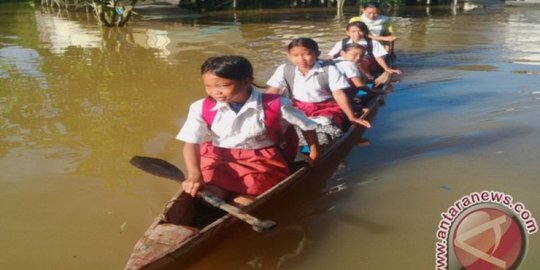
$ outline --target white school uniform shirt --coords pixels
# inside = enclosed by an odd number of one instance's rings
[[[179,140],[189,143],[194,143],[199,144],[208,141],[209,132],[212,141],[215,146],[232,149],[258,149],[270,146],[275,144],[266,130],[264,122],[264,113],[262,101],[262,94],[258,91],[254,89],[252,93],[238,113],[234,112],[227,103],[218,101],[212,109],[217,111],[210,131],[202,115],[202,110],[203,98],[191,104],[186,121],[176,137]],[[308,118],[303,112],[292,106],[292,102],[286,98],[280,97],[280,100],[283,130],[289,123],[297,126],[303,130],[314,130],[317,124]]]
[[[336,59],[335,58],[334,62],[336,66],[344,76],[348,79],[355,77],[364,78],[364,74],[359,70],[355,63],[351,61],[345,60],[340,57]]]
[[[381,57],[387,55],[387,52],[384,47],[380,42],[376,40],[372,40],[373,53],[374,57]],[[329,56],[332,57],[337,54],[342,50],[342,42],[340,39],[333,47],[328,53]],[[357,43],[364,46],[367,48],[367,41],[363,38]],[[353,43],[352,39],[348,39],[347,43]],[[367,55],[367,50],[366,53]]]
[[[320,72],[325,72],[319,61],[317,61],[305,77],[296,66],[294,72],[295,72],[293,89],[290,89],[292,94],[292,98],[304,102],[316,103],[326,101],[333,98],[332,94],[320,86],[316,74]],[[341,89],[348,88],[349,84],[346,79],[336,67],[331,64],[328,68],[328,80],[331,93],[332,92]],[[276,70],[269,80],[267,81],[267,85],[281,89],[283,94],[286,90],[287,86],[284,72],[285,64],[281,64]]]
[[[386,16],[382,15],[380,15],[374,20],[369,19],[365,14],[362,14],[360,20],[365,23],[369,30],[371,34],[378,36],[379,36],[389,27],[386,25],[390,23],[390,18]]]

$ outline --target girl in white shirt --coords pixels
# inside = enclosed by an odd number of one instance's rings
[[[340,57],[334,60],[336,67],[342,72],[349,82],[351,87],[347,90],[349,97],[354,98],[358,90],[367,91],[371,90],[366,85],[366,75],[360,70],[363,56],[365,52],[365,47],[356,43],[347,43],[343,48],[340,53]]]
[[[364,22],[367,26],[370,32],[370,38],[384,42],[391,42],[397,39],[397,37],[393,35],[392,23],[390,18],[386,16],[380,14],[381,10],[380,4],[376,2],[369,2],[362,5],[361,12],[361,16],[351,18],[348,22],[360,21]]]
[[[392,74],[401,74],[401,70],[390,68],[387,64],[385,58],[388,53],[380,42],[369,38],[369,30],[365,23],[357,21],[348,23],[346,27],[346,33],[348,37],[336,43],[333,48],[329,51],[328,55],[330,58],[334,58],[338,57],[340,52],[345,44],[350,43],[357,43],[366,47],[366,66],[367,70],[370,74],[366,75],[379,75],[379,73],[386,72]]]
[[[317,59],[320,54],[318,45],[313,39],[307,38],[300,38],[292,40],[288,46],[288,56],[290,63],[280,65],[276,70],[272,76],[267,82],[267,93],[288,94],[293,101],[294,106],[305,112],[307,116],[311,118],[322,117],[328,118],[339,127],[343,127],[346,116],[351,123],[370,127],[370,123],[355,115],[350,100],[344,90],[349,87],[347,80],[334,65],[326,65]],[[291,73],[286,70],[292,66]],[[325,81],[326,85],[320,85]]]
[[[288,176],[289,172],[286,161],[277,146],[278,142],[274,141],[265,122],[266,113],[263,104],[263,94],[253,89],[253,70],[249,61],[242,56],[222,56],[208,58],[201,67],[202,80],[208,97],[197,101],[191,105],[187,119],[176,138],[185,142],[183,150],[184,161],[188,172],[187,178],[182,184],[183,191],[194,196],[201,187],[223,198],[234,197],[234,201],[239,204],[248,204],[257,196]],[[318,158],[319,152],[315,132],[316,123],[307,118],[302,112],[292,106],[291,101],[278,96],[280,118],[277,117],[278,125],[294,124],[304,131],[304,136],[308,142],[310,150],[307,160],[312,166]],[[213,115],[212,120],[208,120],[209,113]],[[213,104],[210,108],[204,107],[206,104]],[[212,142],[206,142],[209,135]]]

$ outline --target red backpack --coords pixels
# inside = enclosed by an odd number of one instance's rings
[[[280,122],[281,118],[281,110],[280,112],[281,105],[279,99],[280,95],[272,94],[264,94],[263,92],[262,96],[264,115],[264,124],[272,140],[278,145],[281,152],[286,161],[291,162],[293,161],[297,154],[299,141],[297,133],[292,125],[288,126],[285,131],[282,131]],[[203,101],[202,110],[202,116],[209,128],[210,128],[214,120],[217,111],[210,109],[215,106],[216,101],[207,96]]]

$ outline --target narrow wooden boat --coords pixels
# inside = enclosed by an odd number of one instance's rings
[[[169,225],[166,217],[174,215],[173,211],[183,211],[179,208],[182,192],[178,191],[165,208],[163,214],[156,218],[137,243],[125,268],[130,270],[141,269],[183,269],[198,260],[208,248],[221,239],[236,226],[245,226],[234,216],[200,202],[196,208],[196,219],[190,223],[197,228],[193,231],[187,230],[181,232],[176,232],[179,238],[183,237],[180,243],[174,241],[167,231],[158,231],[160,226]],[[292,169],[293,173],[283,181],[257,197],[253,203],[242,208],[245,212],[252,212],[266,203],[272,198],[288,189],[314,177],[318,172],[303,163]],[[320,165],[323,166],[330,162],[337,164],[353,146],[357,144],[366,128],[362,126],[352,125],[341,137],[324,146],[322,150]],[[364,119],[371,121],[384,101],[386,95],[391,89],[391,76],[388,76],[385,82],[375,89],[376,95],[370,99],[367,105],[367,111],[363,115]],[[165,243],[157,243],[156,236],[160,237],[165,236]],[[176,237],[173,231],[172,238]],[[166,175],[164,177],[172,178]]]

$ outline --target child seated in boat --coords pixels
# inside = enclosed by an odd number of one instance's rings
[[[370,89],[366,86],[366,82],[367,78],[365,74],[361,71],[360,72],[362,61],[363,56],[365,53],[365,47],[359,44],[355,43],[346,43],[343,47],[340,53],[340,57],[333,60],[336,66],[349,82],[350,86],[347,90],[347,93],[350,99],[354,99],[358,91],[363,91],[368,92]]]
[[[385,72],[391,74],[401,74],[401,71],[397,69],[393,69],[388,66],[385,59],[388,53],[381,44],[381,43],[368,37],[369,31],[366,25],[362,22],[352,22],[347,24],[346,29],[346,33],[348,37],[336,43],[333,48],[329,51],[328,56],[331,58],[335,58],[339,57],[340,52],[345,44],[352,43],[357,43],[366,47],[365,64],[365,69],[368,73],[366,74],[370,79]]]
[[[337,131],[345,127],[347,121],[363,126],[370,127],[370,123],[355,115],[351,102],[344,90],[349,87],[347,80],[335,66],[331,63],[324,63],[318,60],[320,53],[318,45],[313,39],[307,38],[298,38],[291,41],[288,46],[288,55],[289,63],[280,65],[271,77],[267,82],[267,93],[275,93],[288,95],[293,101],[294,106],[305,112],[307,116],[317,121],[321,125],[317,128],[318,134],[326,133],[332,139],[342,134],[336,134],[336,129],[331,129],[325,133],[324,128],[337,127]],[[318,137],[320,144],[325,144],[328,140],[324,134]]]
[[[363,4],[361,8],[361,16],[354,17],[349,20],[349,23],[354,22],[360,21],[365,23],[369,30],[369,37],[382,43],[387,51],[391,54],[393,50],[393,42],[398,38],[393,35],[392,24],[391,19],[388,17],[380,14],[381,9],[379,3],[375,2],[368,2]]]
[[[310,152],[307,160],[312,166],[319,156],[319,152],[315,132],[316,123],[312,121],[301,111],[295,108],[289,99],[274,95],[263,94],[253,88],[253,69],[249,61],[242,56],[221,56],[208,58],[200,68],[207,97],[194,102],[190,107],[187,119],[176,138],[184,142],[183,155],[188,174],[186,179],[182,184],[183,191],[194,196],[201,187],[224,199],[234,197],[234,202],[243,205],[250,203],[254,198],[290,175],[287,163],[278,146],[281,142],[272,134],[290,124],[300,128],[310,148]],[[273,111],[270,116],[270,110],[266,107],[272,107]],[[212,142],[206,142],[209,135]]]

